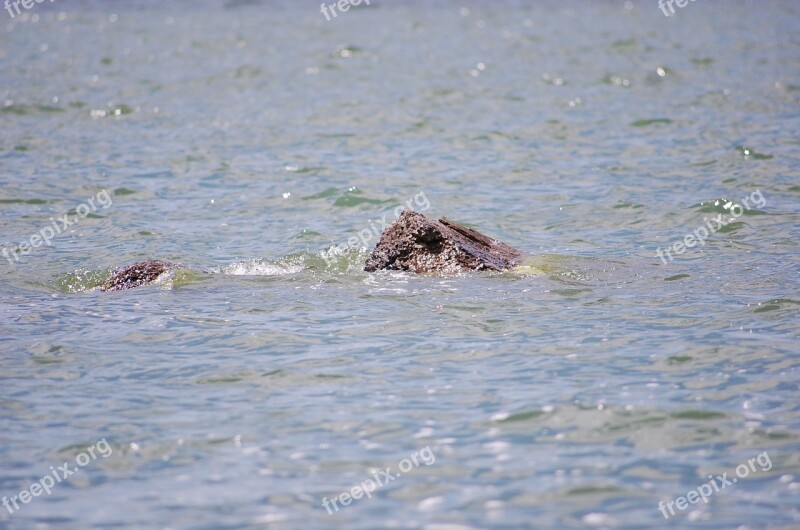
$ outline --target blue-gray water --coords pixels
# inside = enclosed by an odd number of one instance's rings
[[[96,443],[110,451],[17,509],[0,507],[0,529],[420,528],[798,528],[800,524],[800,441],[798,243],[800,188],[800,4],[794,1],[692,2],[665,18],[655,1],[375,1],[326,21],[317,1],[77,2],[40,3],[14,18],[0,10],[0,242],[12,257],[0,259],[0,495],[11,499]],[[367,249],[359,242],[340,256],[327,251],[363,231],[374,245],[371,225],[409,200],[416,209],[467,224],[534,255],[516,272],[445,277],[361,272]],[[113,267],[147,257],[169,259],[212,274],[180,274],[156,286],[112,294],[92,290]],[[432,458],[330,516],[322,504],[427,447]],[[761,455],[745,477],[665,520],[658,506],[686,495]],[[91,197],[95,211],[23,256],[17,247],[67,213],[70,220]],[[719,215],[726,225],[671,261],[655,256]],[[731,207],[746,197],[750,207],[731,223]]]

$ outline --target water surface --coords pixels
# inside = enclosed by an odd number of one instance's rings
[[[38,4],[13,20],[0,11],[0,240],[10,250],[106,189],[111,200],[27,255],[0,265],[0,496],[13,496],[102,439],[113,450],[13,513],[0,507],[1,528],[350,528],[787,528],[800,526],[800,410],[798,406],[798,267],[800,6],[792,1],[693,2],[666,18],[654,2],[375,2],[326,21],[317,2],[58,2]],[[446,277],[360,271],[376,236],[332,254],[410,199],[415,208],[477,228],[533,255],[518,272]],[[211,273],[171,277],[156,286],[112,294],[92,290],[112,268],[147,257],[167,259]],[[666,521],[658,507],[764,453],[771,463]],[[428,447],[435,457],[330,516],[322,503]],[[656,256],[720,213],[726,226],[670,261]],[[765,201],[734,219],[730,208],[758,191]]]

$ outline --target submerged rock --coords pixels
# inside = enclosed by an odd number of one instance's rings
[[[368,259],[364,270],[370,272],[383,269],[390,270],[401,270],[419,273],[444,273],[448,274],[476,270],[501,271],[508,270],[521,263],[525,254],[516,249],[473,230],[443,218],[436,221],[410,210],[405,210],[395,222],[384,230],[376,247]]]
[[[395,222],[385,229],[378,243],[366,262],[364,270],[370,272],[378,270],[400,270],[418,273],[436,273],[453,274],[461,272],[482,270],[495,271],[508,270],[522,263],[525,254],[516,249],[473,230],[443,218],[436,221],[410,210],[405,210]],[[154,282],[164,274],[182,268],[180,265],[164,261],[151,259],[114,270],[106,281],[98,288],[102,291],[116,291],[130,289]]]
[[[100,288],[103,291],[113,291],[129,289],[150,283],[154,281],[163,274],[168,271],[178,267],[174,264],[158,260],[145,260],[147,261],[138,262],[120,269],[116,269]]]

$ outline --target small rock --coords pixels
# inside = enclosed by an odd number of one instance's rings
[[[148,261],[138,262],[124,268],[116,269],[100,288],[103,291],[115,291],[129,289],[137,287],[153,282],[164,273],[176,267],[174,264],[158,260],[146,260]]]

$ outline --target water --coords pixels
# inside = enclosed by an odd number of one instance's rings
[[[317,2],[72,2],[57,0],[12,18],[0,11],[0,241],[12,250],[66,214],[69,220],[96,207],[64,232],[0,269],[0,496],[16,496],[66,462],[80,470],[16,510],[0,508],[0,528],[25,528],[426,528],[797,528],[800,523],[800,410],[798,404],[798,234],[800,95],[800,4],[788,1],[692,2],[667,19],[653,2],[374,2],[326,21]],[[374,237],[371,226],[411,199],[413,207],[472,226],[532,254],[526,266],[513,273],[431,277],[360,271]],[[111,294],[92,290],[114,267],[148,257],[168,259],[208,273],[181,273],[149,288]],[[323,504],[388,468],[400,476],[330,515]],[[726,225],[670,261],[656,256],[719,215]],[[719,486],[744,463],[747,476],[681,511],[674,499]],[[672,502],[676,514],[666,521],[658,504]],[[730,207],[753,197],[733,223]],[[336,253],[361,231],[367,240]]]

